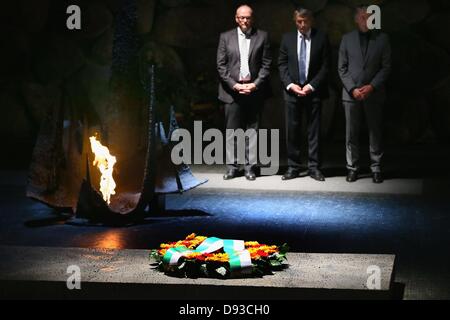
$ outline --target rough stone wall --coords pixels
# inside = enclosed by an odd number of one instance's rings
[[[99,120],[107,109],[108,80],[110,75],[113,25],[117,11],[120,7],[120,0],[37,0],[17,0],[2,3],[0,14],[0,135],[9,151],[9,157],[0,164],[14,164],[20,156],[25,161],[30,153],[46,109],[51,107],[63,89],[77,98],[79,108],[67,111]],[[348,0],[253,0],[245,1],[254,7],[258,26],[270,33],[275,62],[282,33],[295,29],[291,18],[294,6],[301,4],[312,9],[316,15],[316,25],[329,33],[333,51],[333,63],[330,83],[331,97],[323,106],[323,136],[330,141],[342,141],[344,133],[344,118],[339,96],[341,86],[336,71],[337,51],[342,34],[353,29],[351,6],[360,2],[380,4],[382,8],[382,28],[390,34],[393,50],[393,71],[388,84],[389,96],[386,106],[385,133],[390,144],[431,143],[448,140],[450,136],[450,18],[450,2],[442,0],[377,0],[370,1]],[[193,120],[205,120],[204,127],[223,127],[223,115],[217,98],[217,76],[215,66],[216,50],[219,33],[234,26],[234,10],[240,2],[232,0],[138,0],[139,12],[138,31],[144,43],[143,56],[167,68],[167,86],[162,87],[167,98],[166,105],[175,104],[181,124],[189,127]],[[284,129],[284,114],[279,77],[274,62],[271,80],[275,95],[268,102],[263,115],[262,123],[264,127]],[[70,31],[66,29],[66,7],[71,4],[78,4],[82,10],[82,31]]]

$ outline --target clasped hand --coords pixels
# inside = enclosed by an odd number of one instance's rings
[[[361,101],[367,99],[369,95],[373,92],[374,89],[372,85],[366,85],[362,87],[354,89],[352,93],[353,96],[356,100]]]
[[[310,94],[312,91],[311,87],[308,85],[304,86],[303,88],[300,86],[296,84],[293,84],[290,88],[291,91],[295,94],[300,97],[304,97]]]
[[[238,83],[233,87],[237,92],[238,90],[239,94],[248,95],[250,94],[257,89],[255,84],[254,83],[250,83],[242,84]]]

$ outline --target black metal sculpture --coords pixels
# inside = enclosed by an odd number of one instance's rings
[[[124,225],[137,222],[164,208],[165,194],[182,192],[194,188],[204,182],[196,179],[187,165],[174,165],[170,159],[171,149],[170,136],[178,127],[173,107],[170,111],[170,127],[167,134],[156,112],[155,85],[156,70],[154,65],[148,65],[142,62],[139,56],[139,39],[136,34],[136,1],[124,1],[121,12],[117,15],[114,39],[112,72],[110,82],[110,96],[107,113],[100,115],[83,114],[77,118],[65,119],[66,109],[70,108],[67,96],[61,97],[60,103],[49,110],[42,126],[34,151],[30,169],[27,196],[60,210],[69,210],[75,213],[74,222],[101,223],[111,225]],[[116,173],[117,192],[109,204],[102,198],[93,181],[99,180],[97,169],[92,166],[92,156],[89,145],[89,137],[95,133],[99,133],[102,140],[118,157],[118,169]]]

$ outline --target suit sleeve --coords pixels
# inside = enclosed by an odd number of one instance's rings
[[[217,68],[219,75],[221,81],[228,85],[231,89],[235,86],[237,82],[230,77],[230,72],[228,68],[228,64],[227,53],[226,43],[224,34],[221,34],[219,41],[219,43],[217,53]]]
[[[376,89],[377,89],[383,85],[387,79],[390,73],[391,67],[391,49],[389,39],[387,35],[386,34],[385,39],[386,39],[384,48],[382,54],[381,68],[377,73],[373,79],[372,78],[371,85]]]
[[[263,47],[262,63],[257,77],[254,82],[255,86],[259,88],[261,84],[263,84],[268,78],[270,74],[270,69],[272,61],[269,38],[268,39],[268,34],[266,33],[264,38]]]
[[[320,68],[316,75],[315,76],[310,82],[310,84],[315,90],[319,89],[327,83],[327,80],[330,62],[331,57],[330,52],[330,44],[327,36],[325,34],[324,39],[324,41],[323,48],[321,52],[322,57],[321,58],[322,63]]]
[[[356,84],[351,75],[349,72],[349,66],[347,46],[347,41],[345,36],[341,41],[340,48],[339,47],[338,66],[338,73],[345,89],[346,91],[350,93],[356,86]]]
[[[281,80],[283,84],[284,89],[285,88],[290,84],[294,82],[291,77],[289,73],[288,64],[288,52],[286,40],[286,36],[283,36],[280,47],[278,61],[278,67]]]

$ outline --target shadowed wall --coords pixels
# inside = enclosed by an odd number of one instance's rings
[[[95,121],[107,110],[107,93],[111,64],[113,26],[121,0],[80,1],[40,0],[5,1],[0,12],[0,99],[1,103],[0,130],[8,155],[1,160],[1,167],[26,167],[44,112],[60,99],[64,87],[83,109],[71,111],[85,114]],[[381,5],[382,11],[382,28],[390,35],[393,49],[393,69],[389,82],[384,125],[386,141],[392,145],[433,144],[447,141],[450,136],[450,46],[448,34],[450,23],[450,3],[442,0],[377,0],[367,2]],[[203,127],[223,127],[223,113],[217,100],[217,88],[218,80],[215,63],[219,33],[235,26],[233,13],[241,1],[209,0],[139,0],[139,17],[138,30],[144,45],[144,56],[165,68],[167,77],[160,84],[160,109],[168,109],[171,103],[175,105],[181,125],[189,128],[194,120],[205,120]],[[316,25],[328,32],[333,47],[333,63],[330,76],[331,97],[323,105],[322,134],[329,143],[344,143],[344,116],[339,97],[341,86],[336,69],[338,45],[343,34],[353,29],[351,6],[362,2],[357,0],[281,1],[255,0],[246,2],[254,7],[257,26],[270,32],[274,61],[271,79],[274,95],[267,103],[262,120],[263,127],[284,129],[284,112],[281,87],[275,63],[281,34],[293,30],[292,12],[296,5],[301,4],[313,10],[316,16]],[[66,7],[71,4],[78,4],[82,11],[82,31],[70,31],[66,29]]]

